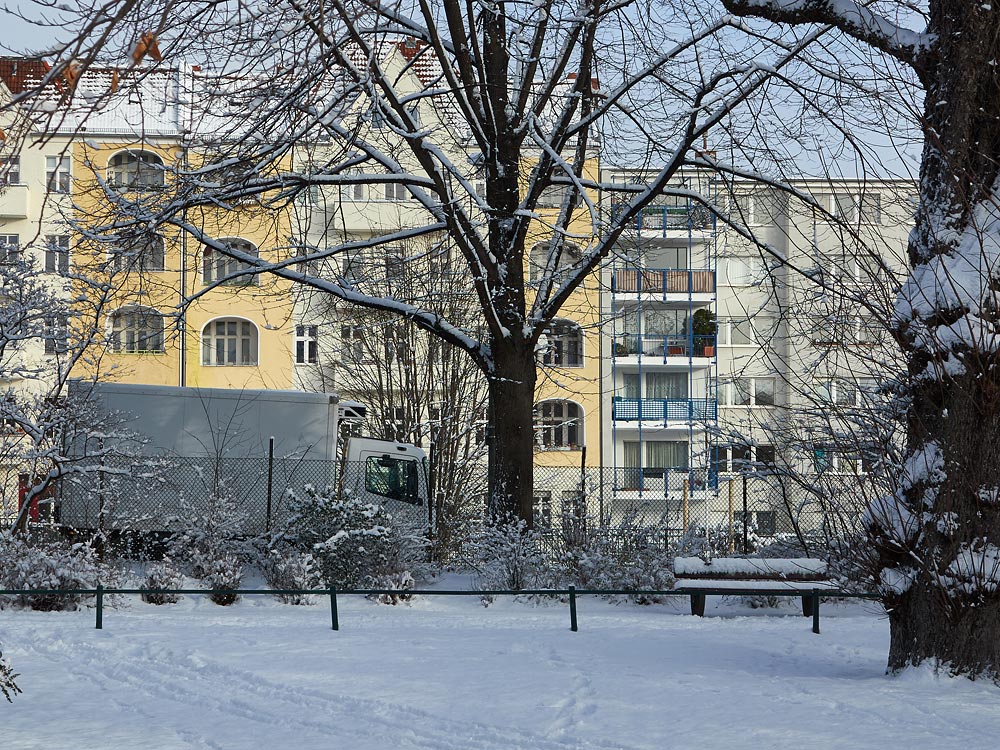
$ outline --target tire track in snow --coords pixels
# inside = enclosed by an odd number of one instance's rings
[[[83,681],[95,683],[111,696],[124,685],[132,695],[194,707],[202,714],[207,710],[254,723],[285,739],[310,732],[327,747],[331,739],[351,743],[351,748],[395,748],[399,750],[591,750],[624,750],[623,744],[584,740],[575,736],[553,737],[526,730],[475,722],[461,722],[392,701],[363,698],[311,688],[274,682],[250,671],[233,668],[203,655],[182,654],[158,643],[124,649],[118,643],[86,645],[62,642],[35,643],[30,649],[65,664],[69,672]],[[197,733],[189,722],[184,730],[174,730],[177,737],[194,747],[221,750],[210,738]],[[560,733],[568,732],[579,715],[574,703],[555,728]],[[120,709],[152,720],[153,713],[141,709],[139,700],[126,704],[114,701]]]

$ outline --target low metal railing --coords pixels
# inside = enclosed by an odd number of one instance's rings
[[[19,590],[0,590],[0,595],[94,596],[96,600],[96,629],[103,629],[104,619],[105,597],[115,595],[212,595],[216,596],[271,595],[312,595],[329,597],[330,605],[331,629],[337,632],[340,628],[338,597],[346,595],[368,596],[507,596],[527,595],[567,597],[570,617],[570,631],[578,632],[577,597],[586,595],[663,597],[674,596],[737,596],[812,597],[812,632],[820,634],[820,597],[879,599],[878,594],[850,592],[823,588],[805,590],[776,586],[772,588],[715,588],[687,587],[680,589],[654,590],[602,589],[578,589],[574,586],[562,589],[486,590],[358,589],[229,589],[225,590],[205,589],[172,589],[106,588],[99,585],[94,589],[73,589],[55,590],[41,589]]]
[[[691,422],[715,420],[717,416],[717,401],[713,399],[649,399],[614,397],[612,401],[612,419],[616,421],[642,421],[667,423],[672,422]]]

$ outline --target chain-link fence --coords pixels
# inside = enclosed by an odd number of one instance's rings
[[[444,546],[457,547],[466,524],[484,518],[487,494],[486,471],[466,471],[460,484],[412,462],[409,473],[376,463],[340,463],[324,459],[174,457],[102,463],[102,469],[63,477],[49,498],[50,510],[34,515],[80,529],[167,531],[172,519],[209,512],[210,498],[224,496],[235,505],[242,520],[242,534],[253,535],[282,527],[292,510],[292,494],[302,494],[309,486],[338,495],[346,493],[386,505],[392,514],[409,525],[429,527]],[[574,545],[595,534],[611,537],[638,534],[666,549],[698,536],[718,552],[749,553],[777,541],[814,549],[831,538],[855,531],[863,509],[876,490],[868,478],[849,475],[733,474],[657,469],[534,467],[533,524],[550,546]]]

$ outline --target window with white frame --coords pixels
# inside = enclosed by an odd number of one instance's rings
[[[16,264],[22,260],[19,235],[15,234],[0,234],[0,264],[5,265],[12,265]]]
[[[561,367],[583,367],[583,336],[580,326],[570,321],[562,320],[556,320],[551,323],[544,335],[541,362],[543,364]]]
[[[163,187],[165,183],[165,174],[163,160],[156,154],[145,151],[124,151],[115,155],[110,159],[108,169],[108,181],[111,187],[119,190],[138,191],[154,190]]]
[[[828,444],[813,444],[812,449],[811,462],[813,471],[817,474],[827,472],[860,475],[871,473],[877,463],[877,453],[872,447],[846,447]]]
[[[737,377],[719,384],[719,400],[721,406],[774,406],[776,397],[776,377]]]
[[[546,271],[551,247],[549,243],[539,243],[534,245],[529,253],[529,282],[539,281]],[[555,272],[557,278],[567,270],[573,267],[580,258],[574,246],[564,244],[555,250],[558,254]]]
[[[318,362],[318,325],[297,325],[295,328],[295,364],[314,364]]]
[[[829,213],[835,220],[847,223],[880,224],[882,219],[882,202],[880,193],[873,190],[867,190],[860,194],[841,191],[830,193],[818,193],[813,196],[816,203]]]
[[[757,190],[756,191],[739,193],[734,194],[731,205],[731,220],[750,226],[759,226],[771,224],[779,221],[784,212],[784,198],[775,190]]]
[[[69,271],[70,259],[70,239],[69,235],[46,235],[45,240],[45,272],[66,273]]]
[[[410,197],[410,193],[405,184],[400,182],[385,182],[383,185],[383,200],[396,202],[401,201],[407,201]]]
[[[719,284],[730,286],[752,286],[761,283],[765,275],[761,258],[746,256],[742,257],[728,256],[719,259],[719,267],[722,272],[719,276]]]
[[[21,183],[20,166],[20,156],[0,157],[0,185],[14,185]]]
[[[539,403],[535,408],[535,428],[537,444],[544,449],[577,449],[581,444],[583,414],[579,405],[573,402],[561,400],[552,400]]]
[[[776,451],[773,445],[720,445],[712,447],[710,454],[711,469],[717,474],[726,473],[737,473],[766,472],[775,468],[776,464]]]
[[[205,246],[203,253],[203,283],[208,284],[221,281],[227,285],[242,286],[258,285],[258,276],[254,274],[247,274],[225,278],[252,268],[251,264],[230,256],[211,247]],[[233,238],[226,238],[219,241],[226,247],[249,256],[258,257],[259,252],[256,246],[245,240]]]
[[[164,351],[164,317],[153,308],[135,307],[117,311],[111,315],[111,350],[117,353],[160,353]]]
[[[58,193],[70,193],[70,161],[68,156],[48,156],[46,159],[46,184],[49,192]]]
[[[538,529],[550,529],[552,526],[552,491],[536,490],[533,495],[532,500],[534,526]]]
[[[365,183],[358,181],[352,181],[343,183],[339,185],[339,193],[342,201],[355,202],[365,200],[366,194]],[[341,176],[349,180],[360,180],[361,176],[360,171],[352,170],[342,174]]]
[[[120,247],[112,249],[112,265],[115,271],[159,272],[165,270],[165,244],[162,238],[154,235],[141,237],[122,243]]]
[[[646,455],[643,473],[648,476],[661,470],[687,470],[689,461],[689,444],[685,441],[652,441],[644,441]]]
[[[250,321],[237,318],[225,318],[210,321],[202,331],[202,364],[208,366],[252,366],[258,363],[258,335],[256,326]]]
[[[865,406],[871,403],[875,397],[878,385],[874,378],[835,378],[816,381],[814,389],[817,402],[824,404],[842,406]]]
[[[367,338],[365,329],[361,326],[345,325],[341,327],[341,339],[340,344],[342,361],[350,363],[359,364],[369,360],[366,342]]]
[[[884,324],[874,317],[869,315],[863,316],[835,313],[825,316],[816,316],[813,321],[813,331],[812,336],[813,344],[818,347],[855,345],[860,346],[871,346],[882,341],[886,332]]]
[[[749,346],[756,345],[756,339],[753,322],[748,319],[721,319],[718,324],[718,342],[720,346]]]
[[[43,330],[44,350],[45,354],[56,354],[66,352],[68,348],[69,315],[63,314],[49,314],[43,320]]]

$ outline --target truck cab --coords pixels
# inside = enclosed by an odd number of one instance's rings
[[[386,505],[391,510],[400,511],[405,506],[427,507],[428,492],[427,455],[422,449],[411,444],[359,437],[352,437],[347,442],[343,472],[345,489],[369,502]]]

